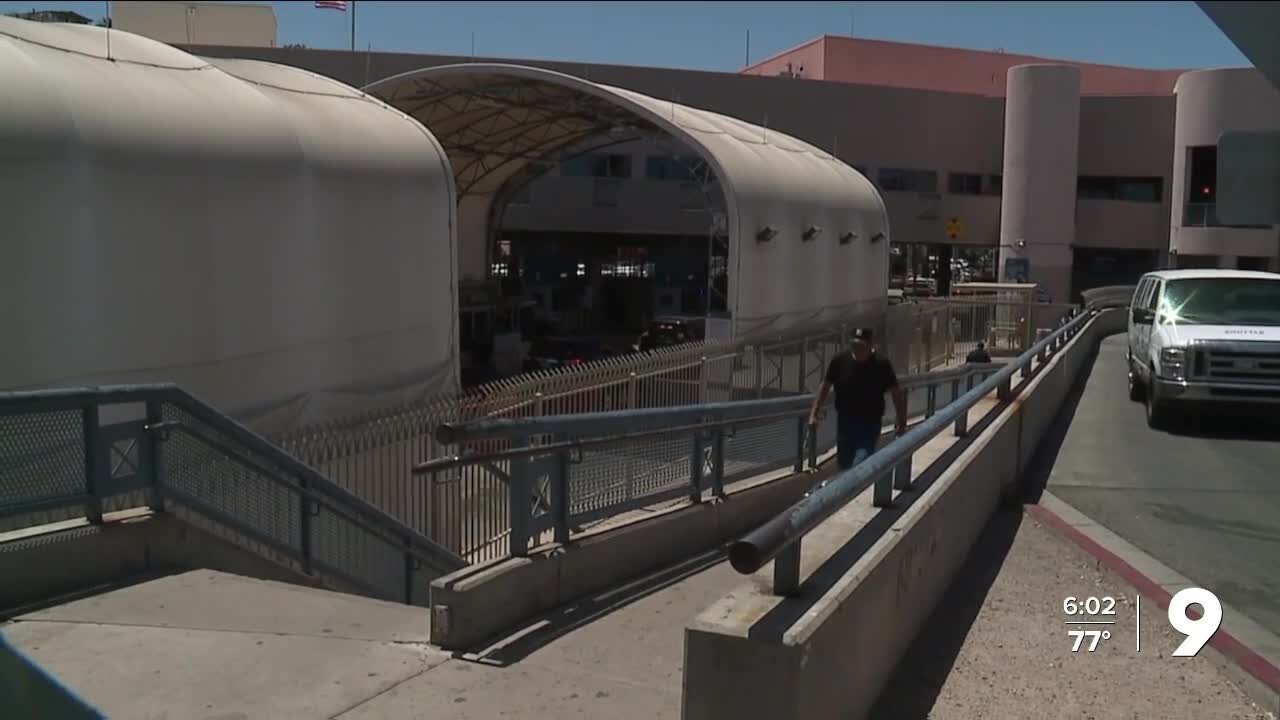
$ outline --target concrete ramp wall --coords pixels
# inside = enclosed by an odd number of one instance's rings
[[[101,525],[78,520],[43,527],[39,533],[0,533],[0,612],[0,616],[28,606],[47,603],[59,597],[81,593],[142,575],[192,569],[212,569],[252,577],[356,593],[356,588],[334,585],[296,572],[198,527],[175,513],[154,513],[148,510],[132,510],[106,515]]]
[[[879,539],[834,581],[784,600],[768,593],[769,566],[700,615],[686,630],[683,709],[683,720],[717,720],[733,717],[768,717],[777,720],[853,720],[864,717],[946,590],[1006,491],[1014,488],[1102,338],[1125,328],[1125,312],[1113,310],[1100,313],[1022,388]],[[830,554],[849,551],[848,537],[845,547],[831,547]]]

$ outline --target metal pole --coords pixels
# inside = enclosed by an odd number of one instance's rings
[[[108,60],[111,60],[111,29],[112,25],[111,12],[111,2],[108,0],[105,4],[106,8],[106,16],[107,24],[105,36],[106,40],[106,56]]]
[[[351,4],[350,43],[350,51],[354,54],[355,46],[356,22],[356,8],[357,4],[355,0],[352,0]]]

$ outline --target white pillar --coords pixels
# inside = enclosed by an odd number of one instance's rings
[[[1077,197],[1080,73],[1076,67],[1057,65],[1021,65],[1008,70],[1006,101],[1000,240],[1000,279],[1004,282],[1009,258],[1024,258],[1029,262],[1030,280],[1046,289],[1055,303],[1069,301]]]

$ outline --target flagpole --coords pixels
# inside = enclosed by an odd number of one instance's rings
[[[356,7],[357,5],[356,0],[351,0],[351,22],[350,33],[351,31],[350,49],[353,54],[355,50],[356,16]]]
[[[106,0],[105,5],[107,23],[106,32],[106,56],[109,61],[111,58],[111,27],[112,23],[111,18],[112,10],[110,0]]]

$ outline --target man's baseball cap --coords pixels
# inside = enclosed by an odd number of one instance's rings
[[[873,331],[869,328],[861,327],[859,328],[855,328],[852,332],[852,340],[858,341],[871,342],[873,338]]]

